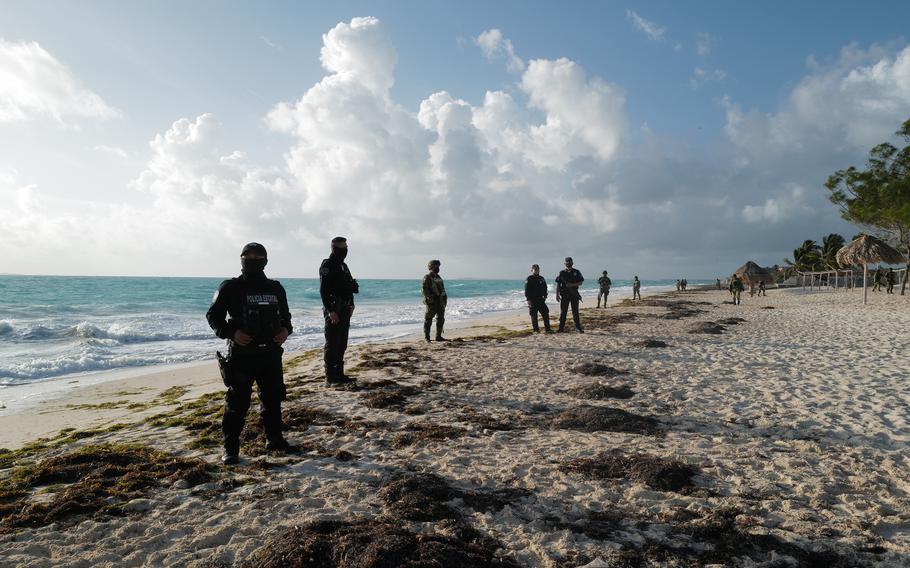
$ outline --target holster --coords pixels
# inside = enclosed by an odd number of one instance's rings
[[[233,383],[233,367],[229,357],[224,357],[220,351],[216,351],[216,356],[223,383],[226,387],[230,388]]]

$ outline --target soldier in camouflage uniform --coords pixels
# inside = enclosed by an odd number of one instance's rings
[[[606,308],[609,294],[612,283],[610,278],[608,276],[608,272],[604,270],[601,277],[598,278],[599,289],[597,307],[600,308],[601,297],[603,299],[603,307]]]
[[[422,283],[422,290],[425,307],[426,305],[424,328],[425,341],[430,342],[430,331],[433,319],[436,318],[436,341],[446,341],[442,334],[445,320],[444,313],[447,302],[447,297],[443,280],[439,275],[441,261],[433,259],[428,264],[429,273],[424,276]]]

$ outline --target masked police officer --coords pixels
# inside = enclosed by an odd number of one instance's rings
[[[581,272],[573,267],[573,259],[570,257],[565,257],[565,269],[560,272],[555,280],[556,284],[556,298],[560,303],[560,315],[558,331],[564,333],[567,314],[570,305],[572,310],[575,327],[578,333],[583,333],[579,313],[579,302],[581,298],[579,288],[584,281]]]
[[[254,242],[244,246],[241,253],[242,275],[222,282],[206,315],[209,324],[219,338],[226,339],[229,347],[229,377],[222,426],[225,450],[221,460],[228,466],[239,462],[240,437],[250,403],[253,382],[257,383],[257,392],[260,403],[260,415],[267,440],[266,448],[270,451],[293,451],[293,447],[286,442],[282,433],[281,402],[285,396],[282,365],[283,344],[292,331],[291,318],[285,290],[279,282],[267,278],[263,270],[268,262],[265,246]]]
[[[344,384],[354,381],[343,373],[343,358],[348,342],[350,323],[354,308],[354,294],[359,293],[359,285],[352,276],[345,262],[348,250],[348,246],[345,237],[337,237],[331,240],[330,258],[324,259],[320,267],[320,292],[325,320],[325,344],[324,348],[325,380],[326,385]]]
[[[549,334],[553,333],[551,327],[549,317],[549,310],[546,304],[546,300],[548,293],[548,289],[546,281],[544,277],[540,276],[540,269],[538,264],[531,265],[531,275],[527,277],[524,290],[534,332],[539,332],[538,313],[541,315],[545,328],[545,332]]]

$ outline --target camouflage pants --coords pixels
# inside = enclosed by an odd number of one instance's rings
[[[441,338],[445,319],[444,313],[445,309],[445,305],[440,302],[434,302],[426,304],[424,327],[424,334],[426,338],[429,338],[431,328],[434,317],[436,318],[436,336]]]

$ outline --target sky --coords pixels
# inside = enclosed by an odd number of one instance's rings
[[[910,48],[904,35],[910,15],[908,2],[460,2],[0,1],[0,248],[2,273],[163,276],[225,276],[237,273],[242,244],[255,240],[268,247],[272,277],[315,277],[333,236],[348,237],[350,270],[360,278],[412,278],[424,273],[427,259],[440,258],[444,277],[522,278],[532,262],[554,276],[568,254],[584,274],[608,269],[615,278],[711,278],[728,274],[749,259],[764,265],[780,264],[803,241],[838,231],[848,239],[861,230],[842,221],[823,184],[835,170],[864,164],[869,148],[888,140],[910,114]]]

